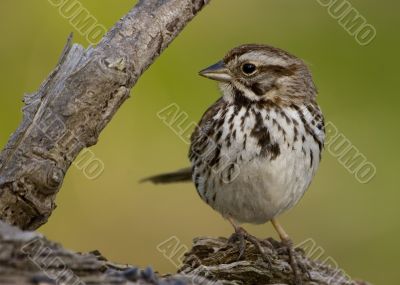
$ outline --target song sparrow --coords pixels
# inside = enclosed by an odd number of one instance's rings
[[[256,240],[237,224],[244,223],[262,224],[271,221],[283,242],[288,246],[294,273],[298,277],[292,245],[288,235],[278,223],[276,217],[297,204],[309,186],[319,164],[324,143],[324,119],[316,100],[317,93],[310,71],[302,60],[280,49],[265,45],[250,44],[236,47],[227,54],[223,60],[201,71],[200,75],[218,81],[223,96],[206,111],[192,136],[189,157],[193,167],[175,172],[147,178],[154,183],[166,183],[193,180],[199,195],[210,206],[231,222],[235,229],[234,237],[241,241],[240,257],[244,252],[244,238],[256,244]],[[296,284],[302,282],[297,279]]]

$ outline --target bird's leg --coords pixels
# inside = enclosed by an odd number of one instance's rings
[[[296,285],[301,285],[302,283],[299,270],[299,264],[297,261],[296,257],[296,253],[293,246],[293,243],[289,236],[285,231],[282,226],[278,223],[276,219],[272,219],[271,222],[273,226],[277,232],[282,242],[288,253],[289,259],[289,263],[292,269],[294,276],[294,280]]]
[[[239,242],[238,246],[239,252],[238,260],[240,260],[244,254],[246,246],[245,237],[245,236],[247,233],[243,228],[235,224],[235,222],[230,218],[228,218],[228,220],[234,228],[234,232],[230,237],[228,240],[228,243],[235,244],[233,243]]]
[[[246,240],[253,244],[257,250],[261,253],[261,255],[266,262],[270,265],[271,265],[271,261],[269,256],[265,253],[263,248],[261,245],[260,241],[255,237],[251,235],[243,228],[239,226],[230,218],[228,218],[228,220],[232,225],[233,226],[235,231],[231,236],[228,241],[228,243],[235,243],[239,240],[239,244],[238,246],[239,250],[239,254],[238,259],[239,260],[243,257],[246,247]]]

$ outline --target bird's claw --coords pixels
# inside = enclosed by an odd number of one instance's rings
[[[246,246],[246,239],[245,237],[247,233],[244,229],[240,228],[234,232],[230,237],[228,240],[228,244],[236,244],[238,241],[238,246],[239,252],[237,260],[241,260],[245,252]]]
[[[293,243],[290,239],[286,239],[288,240],[282,240],[282,244],[283,246],[277,251],[280,252],[285,251],[288,255],[289,259],[289,263],[293,272],[294,278],[294,284],[297,285],[302,285],[303,281],[301,275],[300,270],[307,275],[310,280],[311,280],[311,276],[306,267],[300,262],[298,262],[297,254],[294,248]]]
[[[257,249],[264,261],[268,263],[270,267],[272,266],[272,262],[268,254],[266,254],[261,244],[266,245],[269,247],[268,243],[265,243],[265,241],[261,241],[261,242],[255,237],[251,235],[241,227],[238,227],[228,240],[229,245],[230,244],[234,244],[238,241],[238,247],[239,251],[238,258],[237,260],[241,260],[244,255],[246,247],[246,241],[249,241]]]

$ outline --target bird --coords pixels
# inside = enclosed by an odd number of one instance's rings
[[[221,95],[219,99],[207,109],[192,134],[189,155],[191,166],[177,171],[150,177],[143,179],[157,184],[193,181],[200,198],[232,224],[235,233],[229,239],[239,241],[239,256],[243,255],[246,239],[254,244],[261,250],[256,238],[249,234],[241,225],[242,223],[261,224],[271,222],[282,242],[288,249],[291,264],[295,278],[295,284],[301,284],[292,240],[276,218],[283,213],[295,206],[304,195],[317,171],[324,146],[325,134],[324,117],[316,99],[318,93],[309,68],[304,61],[284,50],[264,44],[244,44],[232,49],[218,62],[199,72],[201,76],[217,81]]]

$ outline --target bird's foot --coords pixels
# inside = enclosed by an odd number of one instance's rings
[[[246,241],[248,241],[252,244],[253,244],[256,249],[261,255],[264,261],[266,261],[271,267],[272,262],[270,256],[266,254],[263,248],[262,244],[268,246],[270,246],[263,241],[261,241],[254,236],[250,235],[246,230],[241,227],[237,227],[234,232],[230,237],[228,240],[229,245],[230,244],[235,244],[237,243],[239,251],[238,260],[240,260],[244,255],[246,247]]]
[[[298,254],[295,250],[293,243],[290,239],[284,239],[286,240],[282,240],[282,247],[278,250],[281,251],[285,251],[288,255],[289,259],[289,263],[293,272],[294,278],[294,284],[297,285],[302,285],[303,283],[301,271],[306,274],[309,278],[311,281],[311,277],[307,269],[298,259]]]

